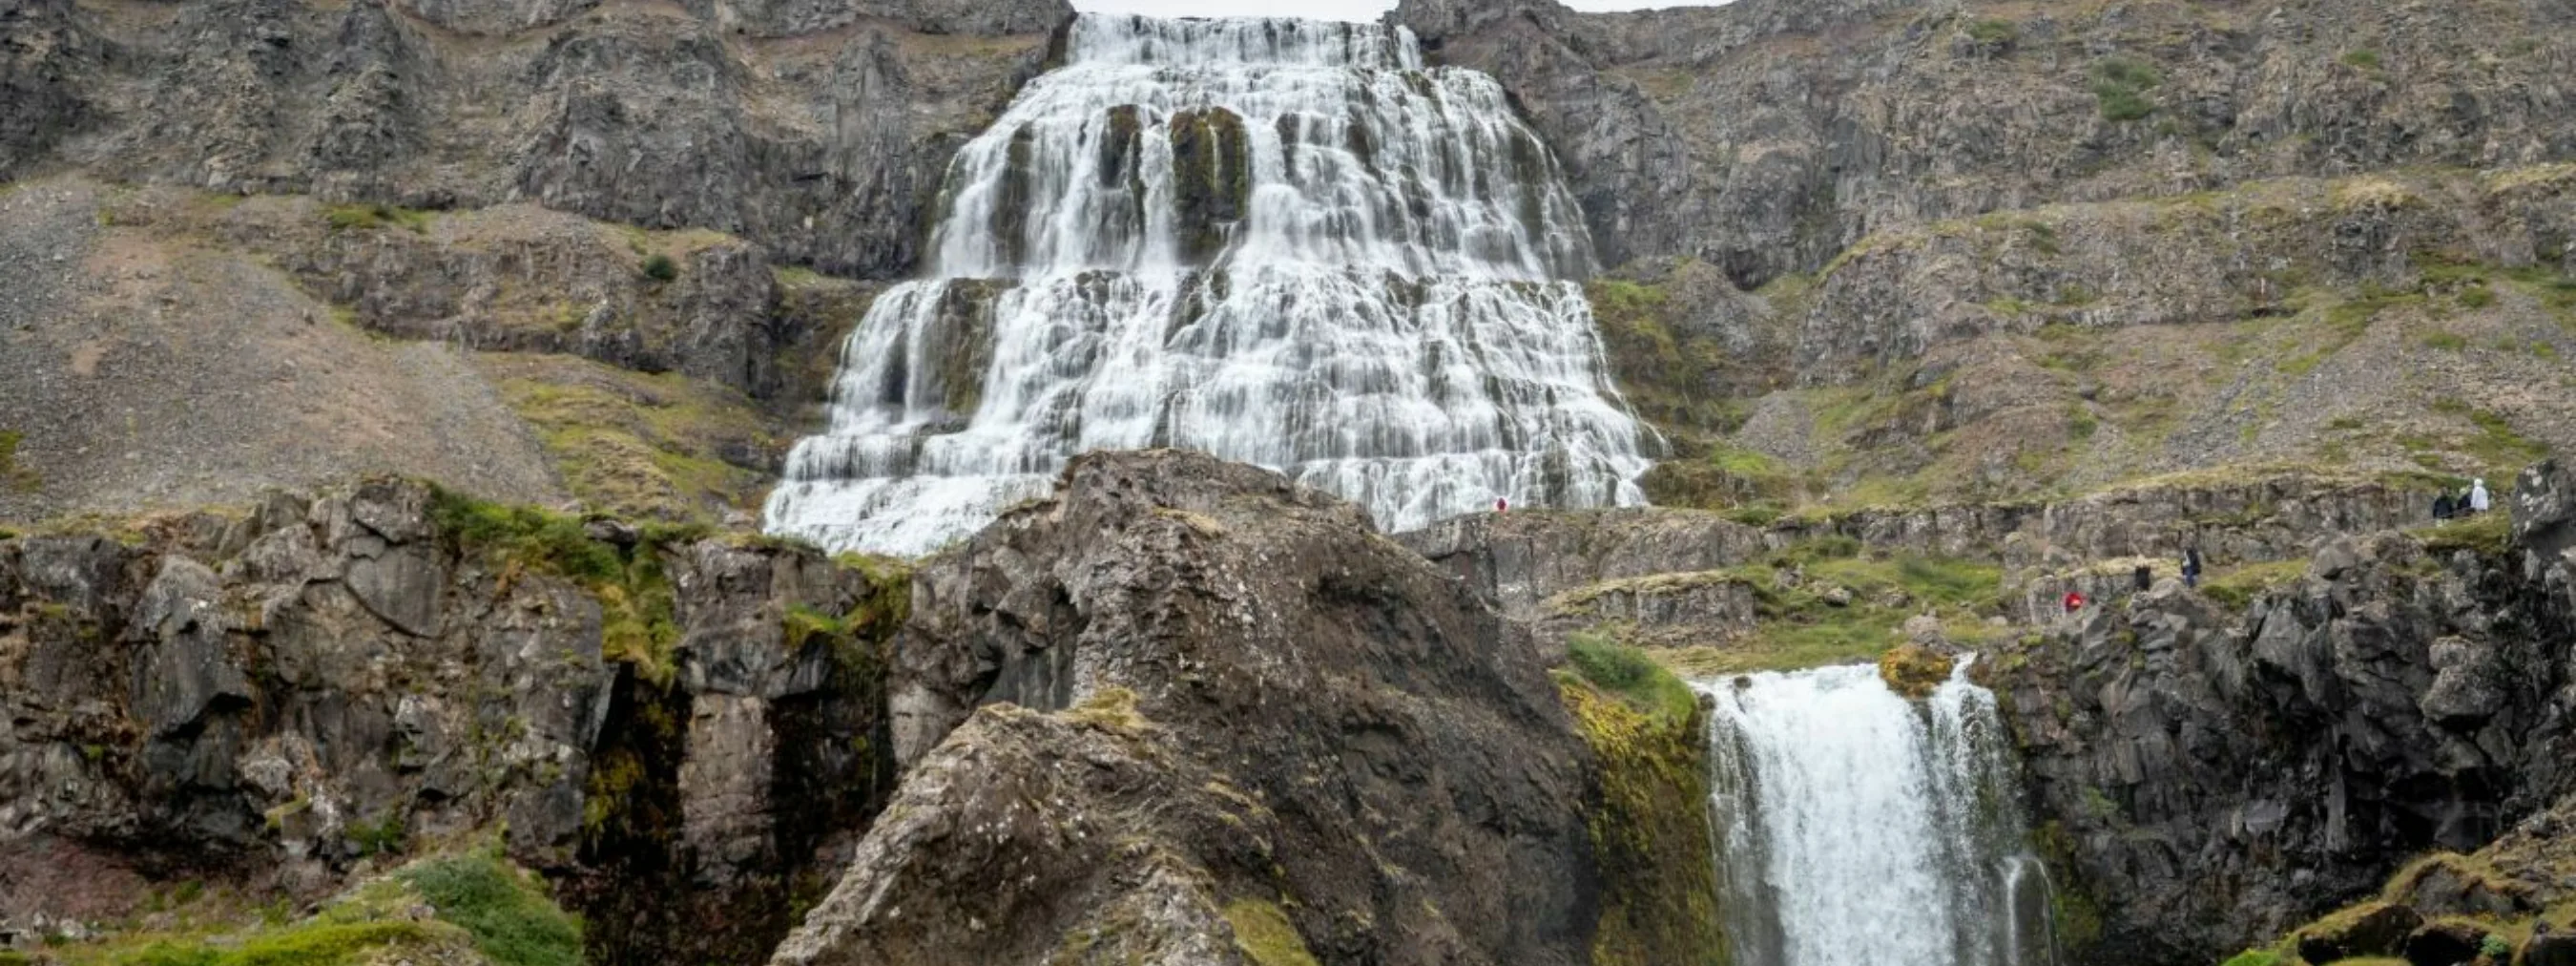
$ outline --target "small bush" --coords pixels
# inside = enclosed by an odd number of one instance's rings
[[[463,928],[473,936],[477,949],[498,966],[581,966],[580,925],[513,869],[492,857],[476,855],[449,858],[416,866],[400,876],[432,904],[439,918]]]
[[[2426,348],[2449,352],[2457,352],[2465,350],[2469,341],[2463,336],[2447,331],[2428,333],[2421,341]]]
[[[2354,49],[2344,52],[2340,59],[2343,64],[2362,70],[2378,70],[2381,65],[2380,55],[2376,51],[2368,49]]]
[[[1577,675],[1600,690],[1615,695],[1641,712],[1676,720],[1688,718],[1697,707],[1697,699],[1683,682],[1635,648],[1620,643],[1596,632],[1575,633],[1569,642],[1569,659]]]
[[[2503,936],[2489,932],[2481,941],[2481,954],[2488,959],[2499,963],[2508,961],[2512,955],[2513,949],[2511,942]]]
[[[642,264],[642,272],[646,277],[659,282],[669,282],[675,280],[678,274],[678,269],[674,260],[666,254],[656,253],[647,257]]]
[[[2481,282],[2464,289],[2458,296],[2459,301],[2463,306],[2474,309],[2485,308],[2494,305],[2497,299],[2491,288]]]
[[[2156,107],[2145,95],[2146,91],[2160,85],[2161,77],[2152,66],[2130,59],[2114,57],[2098,63],[2094,70],[2095,80],[2093,86],[2102,116],[2112,122],[2130,122],[2144,119],[2154,113]]]
[[[2017,41],[2019,34],[2017,24],[2011,21],[1995,19],[1981,19],[1970,24],[1966,30],[1970,38],[1981,43],[2008,45]]]

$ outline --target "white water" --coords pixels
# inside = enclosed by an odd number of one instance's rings
[[[1594,267],[1581,215],[1543,144],[1514,117],[1499,86],[1481,73],[1424,67],[1410,32],[1370,25],[1278,20],[1170,21],[1084,15],[1072,29],[1067,65],[1039,78],[953,163],[927,278],[882,295],[845,348],[827,433],[800,442],[768,507],[769,529],[836,548],[918,555],[980,528],[1011,502],[1043,494],[1068,457],[1090,450],[1174,446],[1267,466],[1362,503],[1383,529],[1404,529],[1493,505],[1641,505],[1641,432],[1606,377],[1590,310],[1576,281]],[[1217,108],[1240,118],[1239,153],[1214,134],[1183,145]]]
[[[1737,966],[2043,966],[2054,961],[2045,871],[2027,852],[2002,725],[1990,693],[1966,681],[1959,673],[1924,702],[1910,702],[1887,689],[1873,666],[1838,667],[1791,674],[1764,674],[1697,685],[1717,700],[1711,738],[1720,871],[1727,888],[1726,915]]]

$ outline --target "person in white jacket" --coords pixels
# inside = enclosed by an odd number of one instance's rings
[[[2489,511],[2491,507],[2491,501],[2490,494],[2483,479],[2479,478],[2474,480],[2469,495],[2469,506],[2472,513],[2484,513]]]

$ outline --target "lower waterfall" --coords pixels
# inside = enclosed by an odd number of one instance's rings
[[[1767,673],[1697,684],[1715,703],[1710,736],[1718,866],[1735,966],[2049,966],[2056,958],[2046,869],[2028,851],[2007,740],[1991,693],[1965,680],[1965,663],[1927,700],[1912,702],[1889,690],[1873,666],[1836,667],[1796,673]]]

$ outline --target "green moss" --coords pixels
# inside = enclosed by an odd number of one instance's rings
[[[2492,511],[2458,521],[2454,521],[2409,531],[2431,552],[2439,554],[2466,551],[2487,556],[2502,556],[2511,547],[2511,522],[2508,515],[2501,511]]]
[[[2361,48],[2344,51],[2339,59],[2341,63],[2358,69],[2377,71],[2381,65],[2380,55],[2374,50]]]
[[[2019,38],[2018,25],[2012,21],[1996,19],[1981,19],[1969,23],[1966,32],[1971,38],[1981,43],[1994,44],[2011,44]]]
[[[1601,689],[1574,675],[1559,675],[1560,693],[1598,764],[1598,800],[1586,813],[1604,890],[1590,961],[1597,966],[1724,966],[1729,948],[1720,928],[1718,879],[1708,854],[1709,802],[1704,718],[1694,697],[1685,710],[1646,704]],[[1670,681],[1670,675],[1657,669],[1651,674]]]
[[[768,477],[765,469],[727,463],[725,453],[774,453],[779,443],[752,402],[732,391],[675,374],[647,375],[564,357],[486,357],[482,362],[507,403],[534,428],[567,487],[589,508],[624,518],[714,523],[728,510],[756,510]]]
[[[1318,962],[1310,951],[1293,923],[1277,904],[1266,900],[1247,897],[1229,902],[1222,912],[1233,928],[1236,945],[1257,966],[1317,966]]]
[[[2223,966],[2284,966],[2285,957],[2279,952],[2271,949],[2249,949],[2226,960]]]
[[[581,519],[530,507],[491,503],[438,487],[433,494],[432,515],[440,535],[461,554],[478,556],[505,571],[532,570],[554,574],[584,586],[602,609],[602,656],[632,664],[647,680],[666,684],[677,671],[671,654],[680,634],[675,620],[676,602],[656,546],[646,542],[629,551],[588,537]]]
[[[2426,334],[2421,340],[2421,344],[2426,348],[2439,351],[2454,352],[2464,351],[2468,345],[2468,340],[2464,337],[2446,330],[2441,330]]]
[[[2244,565],[2213,576],[2202,584],[2202,593],[2232,610],[2242,611],[2264,592],[2289,585],[2304,577],[2308,566],[2305,561],[2279,561]]]
[[[470,855],[436,860],[413,866],[398,876],[431,904],[439,918],[463,928],[472,938],[477,949],[497,966],[579,966],[582,959],[581,925],[557,907],[529,877],[492,856]]]
[[[17,430],[0,429],[0,489],[32,492],[40,488],[41,480],[33,471],[16,465],[17,453],[23,441],[23,434]]]
[[[112,960],[118,966],[334,966],[365,961],[368,954],[390,945],[424,943],[431,938],[422,925],[406,922],[374,922],[339,924],[311,922],[276,932],[259,935],[232,949],[169,942],[157,943]]]

